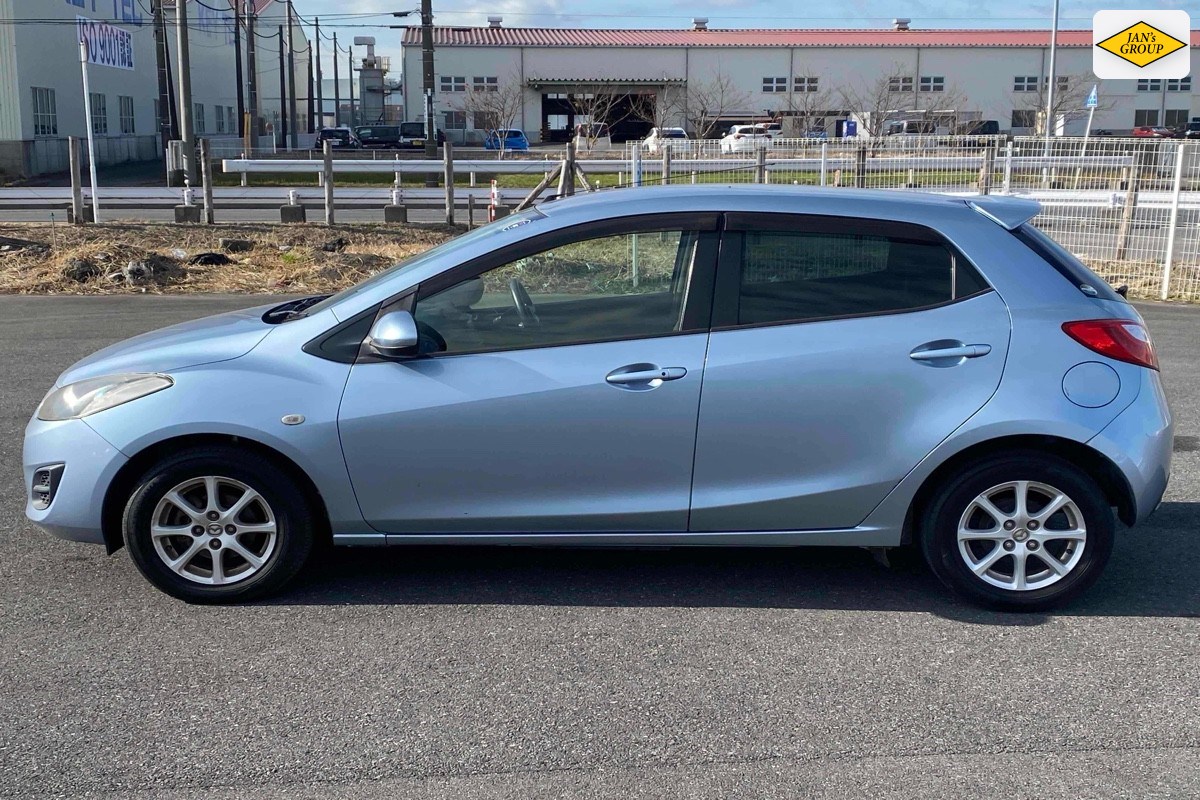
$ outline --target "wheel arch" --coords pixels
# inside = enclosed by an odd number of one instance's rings
[[[1111,506],[1116,507],[1118,518],[1127,525],[1133,525],[1137,517],[1136,499],[1131,486],[1116,464],[1101,452],[1081,442],[1050,435],[1014,435],[991,439],[974,444],[950,456],[927,476],[911,501],[906,518],[903,541],[907,543],[913,541],[913,531],[923,517],[939,487],[951,476],[977,461],[1015,452],[1051,454],[1068,461],[1083,469],[1098,484]]]
[[[101,528],[106,551],[111,555],[124,546],[122,519],[126,503],[138,481],[153,465],[168,456],[190,448],[215,445],[230,446],[254,452],[272,461],[287,473],[300,487],[306,497],[313,505],[312,511],[322,527],[317,535],[331,541],[328,510],[319,489],[307,474],[291,459],[276,449],[253,439],[231,434],[188,434],[161,440],[147,446],[130,458],[114,476],[105,493],[101,514]]]

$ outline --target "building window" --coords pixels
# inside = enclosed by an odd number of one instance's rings
[[[474,91],[498,91],[498,78],[493,76],[491,77],[486,77],[474,76],[472,84]]]
[[[486,131],[495,130],[500,127],[499,115],[493,112],[480,112],[478,111],[473,113],[473,128],[476,130],[482,130]]]
[[[819,91],[819,78],[814,76],[794,76],[794,91],[801,93],[814,93]]]
[[[92,133],[98,135],[107,135],[108,129],[106,95],[102,93],[90,93],[91,113]]]
[[[444,114],[444,130],[465,130],[466,126],[466,114],[462,111],[446,111]]]
[[[762,80],[762,91],[765,93],[783,93],[787,92],[787,86],[788,82],[786,77],[764,77]]]
[[[35,136],[56,136],[58,132],[55,95],[55,89],[32,87],[34,132]]]
[[[903,92],[913,92],[913,78],[909,76],[893,76],[889,78],[888,91],[892,93]]]
[[[236,121],[235,109],[232,107],[226,107],[227,121],[227,131],[233,135],[237,132],[238,128]]]
[[[1186,126],[1188,122],[1188,117],[1190,109],[1169,109],[1165,111],[1164,124],[1168,127],[1177,128],[1181,128]]]
[[[1056,91],[1062,92],[1067,90],[1069,87],[1069,76],[1058,76],[1056,80],[1057,87]],[[1046,84],[1048,85],[1050,79],[1046,78]]]
[[[1012,112],[1011,123],[1011,128],[1022,128],[1029,129],[1036,128],[1037,112],[1034,110],[1019,109]]]
[[[920,76],[920,92],[943,92],[945,88],[945,78],[942,76]]]
[[[1037,76],[1014,76],[1013,92],[1036,92],[1038,87],[1038,80]]]
[[[440,88],[443,93],[458,92],[464,92],[466,89],[466,78],[461,76],[440,76]]]
[[[1142,92],[1157,92],[1162,90],[1162,81],[1158,79],[1139,79],[1137,83],[1137,91]]]
[[[194,103],[193,120],[195,132],[198,133],[202,133],[206,132],[204,108],[203,103]]]
[[[1167,91],[1178,92],[1191,92],[1191,78],[1189,76],[1181,79],[1173,79],[1167,80]]]
[[[225,125],[224,107],[220,105],[215,105],[214,108],[215,128],[215,132],[219,134],[226,132]]]
[[[1141,109],[1135,110],[1134,127],[1147,126],[1157,126],[1159,123],[1159,113],[1157,109]]]
[[[135,133],[135,119],[133,98],[130,96],[118,96],[119,106],[119,121],[121,134],[130,135]]]

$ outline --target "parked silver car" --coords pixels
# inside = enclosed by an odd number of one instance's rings
[[[301,568],[318,539],[359,546],[423,544],[701,545],[918,547],[941,580],[976,601],[1014,609],[1041,609],[1075,596],[1098,579],[1113,546],[1115,516],[1134,525],[1157,508],[1168,480],[1173,428],[1150,339],[1136,309],[1030,223],[1038,204],[1016,199],[751,186],[674,186],[606,192],[554,202],[468,233],[340,293],[189,322],[113,345],[65,371],[25,431],[24,462],[28,517],[61,537],[127,548],[146,578],[175,597],[204,602],[241,601],[279,589]]]

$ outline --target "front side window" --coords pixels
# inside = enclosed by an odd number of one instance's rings
[[[922,234],[887,233],[752,231],[743,233],[738,323],[751,325],[902,311],[932,306],[974,294],[988,287],[971,265],[945,245]]]
[[[536,253],[474,276],[417,301],[414,313],[421,335],[420,352],[455,354],[658,336],[683,330],[683,314],[699,233],[676,230],[620,234],[578,241]]]

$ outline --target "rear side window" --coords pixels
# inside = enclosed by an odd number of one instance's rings
[[[1045,261],[1073,285],[1091,296],[1106,300],[1126,301],[1108,283],[1093,272],[1076,257],[1046,234],[1029,224],[1024,224],[1012,232],[1016,237]],[[1091,287],[1092,292],[1082,288]]]
[[[982,292],[989,287],[975,269],[948,246],[925,237],[908,238],[887,234],[858,234],[847,232],[797,232],[748,230],[742,236],[740,292],[737,323],[747,325],[905,311],[942,304]]]

